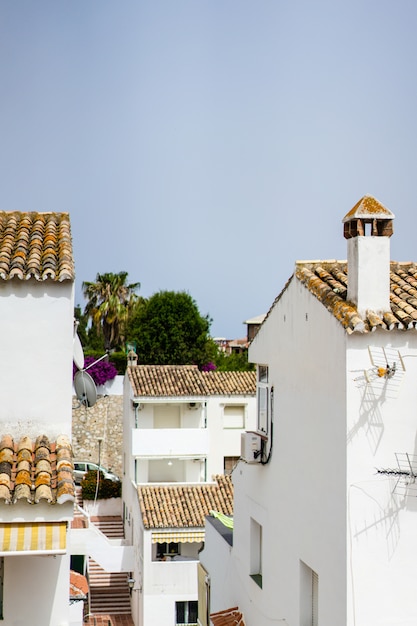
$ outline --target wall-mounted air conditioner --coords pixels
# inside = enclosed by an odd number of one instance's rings
[[[241,457],[245,462],[250,463],[258,463],[261,461],[262,453],[262,441],[266,438],[259,433],[252,431],[246,431],[241,434]]]

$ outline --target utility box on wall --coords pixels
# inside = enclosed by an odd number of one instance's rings
[[[260,434],[256,432],[252,431],[247,431],[241,434],[241,457],[245,462],[250,463],[259,463],[261,460],[261,452],[262,438]]]

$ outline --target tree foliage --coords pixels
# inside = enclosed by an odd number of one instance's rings
[[[215,358],[214,362],[218,371],[251,371],[255,369],[255,365],[248,362],[248,354],[247,349],[240,353],[236,353],[234,352],[228,355],[223,352],[219,350]]]
[[[200,366],[215,358],[215,346],[209,336],[211,320],[208,315],[202,316],[193,298],[187,292],[160,291],[151,296],[148,300],[142,301],[136,306],[135,312],[128,326],[127,339],[136,342],[139,363],[160,365],[165,364],[196,364]]]
[[[83,282],[83,294],[87,301],[84,312],[85,316],[91,320],[98,336],[102,336],[104,340],[104,350],[110,350],[120,347],[124,340],[125,327],[131,312],[138,298],[135,291],[140,287],[140,283],[127,284],[128,273],[124,272],[96,274],[96,282]]]

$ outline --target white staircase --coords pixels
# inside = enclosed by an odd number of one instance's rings
[[[89,556],[88,563],[88,574],[90,590],[90,612],[97,615],[109,614],[126,615],[131,615],[130,596],[127,580],[128,576],[126,572],[116,572],[118,573],[107,572],[103,569]],[[119,539],[124,537],[122,517],[101,517],[91,519],[95,526],[110,539]]]

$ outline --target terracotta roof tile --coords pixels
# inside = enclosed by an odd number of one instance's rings
[[[196,365],[166,365],[162,366],[152,365],[140,365],[128,367],[127,371],[135,397],[198,397],[212,395],[256,395],[256,372],[219,372],[215,371],[201,372]]]
[[[144,485],[138,486],[138,498],[143,522],[145,529],[168,528],[176,528],[205,527],[205,516],[209,514],[212,509],[227,515],[233,515],[233,488],[230,476],[217,475],[215,479],[217,484],[179,485]]]
[[[213,626],[245,626],[243,615],[239,610],[238,607],[232,607],[232,608],[210,614],[210,619]]]
[[[27,435],[15,442],[11,436],[6,434],[0,437],[0,504],[11,504],[21,500],[34,504],[44,501],[51,504],[61,504],[67,501],[75,501],[75,496],[71,445],[67,436],[58,436],[56,442],[51,443],[45,435],[39,436],[34,443]]]
[[[417,328],[417,264],[409,262],[405,263],[391,262],[390,280],[391,290],[390,296],[391,310],[380,316],[376,312],[368,310],[365,320],[361,318],[354,304],[347,302],[347,261],[317,261],[311,262],[301,261],[296,264],[296,277],[340,322],[348,333],[373,331],[377,328],[391,330],[395,328],[407,330]],[[282,295],[282,291],[273,304],[271,310]]]
[[[256,391],[256,372],[252,371],[241,372],[237,371],[210,371],[208,372],[201,372],[203,378],[207,389],[207,395],[255,395]]]
[[[88,583],[86,577],[77,572],[70,570],[70,599],[85,599],[89,591]]]
[[[8,212],[0,211],[0,279],[7,280],[17,277],[21,280],[33,278],[39,281],[49,279],[60,282],[67,280],[74,280],[75,275],[72,248],[70,221],[68,213]]]

